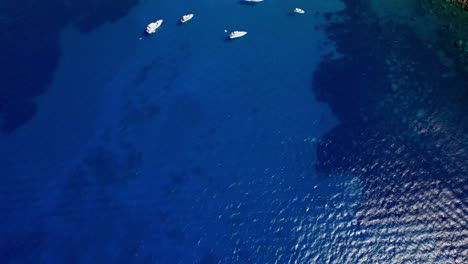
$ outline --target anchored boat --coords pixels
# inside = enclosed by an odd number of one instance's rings
[[[146,31],[148,34],[152,34],[155,33],[158,28],[162,25],[163,21],[163,19],[159,19],[161,20],[158,20],[149,24],[148,25],[146,29]]]
[[[306,12],[304,10],[299,8],[296,8],[292,11],[295,13],[303,14]]]
[[[244,36],[249,32],[243,31],[234,31],[229,34],[229,38],[232,39],[239,38]]]
[[[184,23],[188,21],[193,18],[194,14],[189,14],[182,16],[182,17],[180,21],[182,23]]]

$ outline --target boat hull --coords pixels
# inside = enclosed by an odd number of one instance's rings
[[[248,32],[243,32],[233,31],[235,32],[231,32],[229,36],[230,39],[234,39],[242,37],[246,35],[247,33]]]

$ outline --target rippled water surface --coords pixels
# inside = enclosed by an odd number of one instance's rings
[[[463,59],[452,54],[453,45],[444,46],[438,37],[438,27],[446,22],[440,10],[413,0],[379,4],[377,0],[343,1],[266,1],[252,6],[235,1],[197,1],[192,3],[177,1],[69,1],[50,1],[50,6],[31,1],[21,4],[8,3],[0,20],[5,56],[11,65],[0,95],[0,263],[468,263],[467,153],[466,74],[460,66]],[[24,42],[23,28],[39,13],[45,14],[55,9],[57,13],[39,21],[32,38]],[[143,35],[147,23],[163,17],[164,25],[152,36]],[[225,31],[244,30],[249,32],[244,38],[228,41]],[[176,23],[184,13],[195,13],[194,19],[183,25]],[[290,13],[297,6],[307,11],[302,16]],[[23,53],[25,43],[34,46]]]

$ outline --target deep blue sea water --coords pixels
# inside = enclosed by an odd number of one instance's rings
[[[425,150],[404,151],[397,144],[412,145],[405,139],[394,139],[380,134],[384,129],[355,121],[355,95],[369,93],[353,86],[353,80],[371,86],[378,75],[366,76],[343,63],[349,72],[334,76],[317,70],[326,58],[333,61],[347,55],[327,35],[325,24],[330,23],[329,14],[345,10],[345,4],[340,1],[268,1],[254,6],[244,5],[236,1],[148,1],[127,9],[131,1],[116,2],[111,8],[121,17],[99,18],[97,8],[94,16],[79,16],[74,23],[61,23],[57,34],[56,66],[37,71],[37,75],[51,74],[42,91],[21,96],[3,93],[0,102],[35,103],[34,113],[25,118],[21,111],[14,112],[19,118],[0,137],[0,212],[0,263],[398,263],[412,260],[446,263],[467,260],[467,197],[431,167],[404,166]],[[340,154],[354,150],[348,136],[359,140],[368,136],[367,149],[393,154],[367,167],[359,162],[345,169]],[[166,20],[156,35],[143,35],[147,23],[160,18]],[[244,38],[228,42],[226,30],[248,30]],[[341,90],[331,96],[321,90],[324,84],[340,84]],[[183,26],[177,23],[182,14],[195,13],[193,20]],[[307,11],[305,15],[290,15],[291,10],[298,4]],[[463,186],[467,175],[454,175]],[[413,175],[433,175],[424,180]],[[459,138],[461,147],[467,145],[463,138]],[[463,169],[467,164],[453,162]],[[324,78],[313,76],[318,71]],[[364,153],[352,153],[358,158]]]

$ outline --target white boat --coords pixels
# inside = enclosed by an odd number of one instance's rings
[[[303,14],[306,12],[304,10],[299,8],[295,8],[293,12],[296,13]]]
[[[182,16],[182,17],[180,21],[182,23],[184,23],[188,21],[193,18],[194,14],[189,14]]]
[[[148,34],[152,34],[155,33],[158,28],[162,25],[163,21],[163,19],[159,19],[161,20],[158,20],[149,24],[148,25],[146,29],[146,31]]]
[[[233,39],[241,37],[247,34],[249,32],[243,31],[234,31],[230,33],[229,36],[230,39]]]

